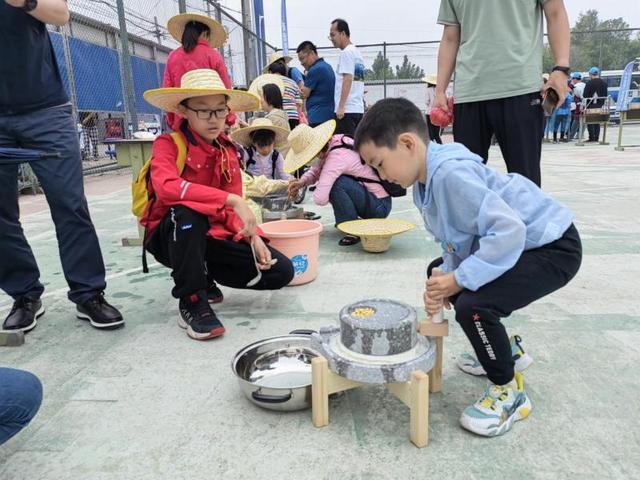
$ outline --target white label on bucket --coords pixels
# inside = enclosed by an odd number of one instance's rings
[[[293,265],[294,271],[295,276],[299,276],[303,274],[307,271],[308,267],[308,255],[297,255],[291,258],[291,260]]]

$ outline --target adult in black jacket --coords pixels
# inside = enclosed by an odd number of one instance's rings
[[[596,108],[602,108],[608,95],[608,87],[606,82],[600,78],[600,69],[597,67],[592,67],[589,72],[590,76],[590,80],[586,84],[584,91],[583,97],[587,102],[587,109]],[[596,142],[599,140],[600,126],[599,124],[590,124],[587,125],[589,136],[588,142]]]

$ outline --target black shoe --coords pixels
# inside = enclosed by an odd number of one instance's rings
[[[207,299],[206,291],[202,291],[186,297],[181,298],[179,302],[179,309],[180,315],[178,319],[178,324],[181,328],[186,329],[189,337],[198,340],[206,340],[218,337],[225,333],[225,329],[211,308]]]
[[[223,293],[214,281],[211,286],[207,290],[207,297],[208,303],[213,304],[217,304],[222,302],[224,298]]]
[[[121,313],[104,299],[104,293],[99,293],[87,301],[81,304],[76,304],[77,311],[76,315],[78,319],[88,320],[93,327],[100,329],[116,329],[124,326],[124,321]]]
[[[21,297],[15,301],[9,314],[4,321],[2,329],[5,330],[20,330],[25,333],[30,331],[36,327],[37,323],[37,319],[45,313],[45,310],[40,299],[34,299],[27,297]]]
[[[341,246],[349,246],[354,245],[360,242],[361,241],[359,237],[351,235],[345,235],[339,242],[340,247]]]

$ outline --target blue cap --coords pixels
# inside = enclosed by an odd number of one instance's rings
[[[598,75],[600,74],[600,70],[599,68],[595,66],[590,68],[589,73],[591,75]]]
[[[582,74],[579,72],[575,72],[571,73],[571,79],[575,79],[580,80],[582,79]]]

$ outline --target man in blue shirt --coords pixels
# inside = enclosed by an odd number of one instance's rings
[[[324,122],[334,118],[335,105],[334,101],[335,75],[333,68],[322,59],[318,55],[316,46],[311,41],[304,41],[297,48],[298,59],[307,72],[306,78],[304,84],[301,88],[302,95],[306,98],[306,106],[309,125],[314,127]]]

